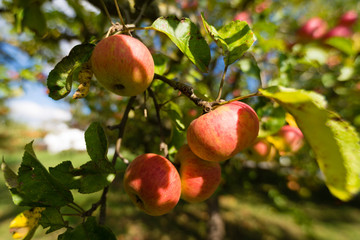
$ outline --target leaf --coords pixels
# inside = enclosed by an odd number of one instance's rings
[[[50,167],[49,170],[50,174],[55,178],[63,185],[69,189],[79,189],[80,187],[79,179],[77,179],[75,174],[73,173],[75,169],[74,168],[71,162],[72,161],[65,161],[54,167]]]
[[[180,108],[177,104],[173,102],[169,102],[166,106],[162,108],[168,115],[169,117],[172,121],[176,128],[180,131],[184,131],[185,129],[185,125],[183,122],[183,117],[182,112]]]
[[[64,233],[60,235],[59,234],[58,240],[116,240],[116,236],[114,234],[108,227],[100,225],[96,222],[96,218],[94,217],[89,217],[85,222],[73,229],[69,229]]]
[[[248,25],[245,21],[233,21],[217,30],[214,26],[210,25],[205,19],[203,14],[201,14],[202,20],[205,28],[209,34],[213,39],[219,47],[223,49],[224,61],[227,66],[233,63],[237,60],[252,46],[255,41],[255,37],[253,33]]]
[[[3,157],[1,166],[1,170],[3,171],[5,182],[8,188],[15,188],[19,186],[18,177],[15,172],[12,171],[5,162]]]
[[[154,71],[156,74],[163,75],[166,71],[168,67],[169,61],[169,59],[164,55],[160,53],[159,53],[151,55],[153,56],[155,66]]]
[[[85,132],[85,138],[87,151],[90,157],[93,161],[96,161],[107,160],[108,143],[107,140],[105,133],[100,123],[98,122],[92,122],[88,128]]]
[[[210,54],[210,49],[208,45],[195,24],[188,18],[177,19],[175,16],[171,16],[167,17],[160,17],[154,21],[150,28],[151,29],[161,32],[167,35],[174,44],[203,72],[207,72],[211,57]]]
[[[90,161],[81,166],[79,170],[74,170],[74,174],[79,177],[78,182],[79,180],[79,192],[84,194],[91,193],[99,191],[110,184],[114,180],[115,176],[115,170],[111,163],[107,161],[108,165],[106,166],[105,162],[100,165],[94,161]]]
[[[314,92],[280,87],[271,87],[271,88],[259,90],[263,96],[273,99],[288,111],[295,119],[297,124],[303,133],[307,141],[315,153],[318,164],[325,177],[325,182],[332,194],[343,201],[348,201],[359,192],[360,186],[360,139],[353,126],[340,118],[338,114],[330,111],[326,109],[327,105],[324,97]]]
[[[35,206],[51,206],[58,207],[66,205],[68,203],[73,201],[73,197],[70,191],[63,186],[63,185],[50,175],[46,169],[40,162],[37,158],[33,150],[31,142],[25,146],[25,150],[21,165],[18,172],[18,177],[19,187],[10,190],[14,194],[16,194],[16,198],[19,202],[15,203],[21,205],[29,205],[30,202]]]
[[[350,56],[356,53],[353,48],[352,42],[350,39],[341,37],[331,37],[325,41],[326,44],[338,49],[339,50]]]
[[[46,234],[47,234],[60,229],[67,226],[67,224],[64,220],[58,208],[46,208],[41,214],[41,219],[40,217],[39,223],[44,229],[50,227],[46,232]]]
[[[22,26],[27,27],[41,37],[46,34],[47,27],[46,23],[46,19],[41,9],[41,5],[39,4],[27,4],[27,5],[24,9],[22,21]]]
[[[45,208],[37,207],[36,207],[29,210],[26,210],[16,216],[10,223],[10,224],[9,228],[13,238],[16,239],[30,240],[33,236],[38,226],[39,219],[40,219],[42,214],[41,212],[45,210]]]
[[[63,58],[55,67],[49,74],[47,80],[47,84],[49,91],[49,95],[52,99],[57,100],[61,99],[68,95],[71,90],[73,78],[78,77],[73,75],[74,70],[81,66],[84,63],[88,61],[91,55],[93,49],[95,45],[90,43],[81,44],[76,46],[70,51],[69,55]]]

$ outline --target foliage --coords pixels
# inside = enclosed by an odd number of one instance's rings
[[[131,157],[147,152],[159,152],[159,148],[171,160],[185,141],[186,129],[192,119],[230,101],[241,100],[253,106],[259,117],[261,138],[271,137],[285,124],[287,112],[291,114],[307,140],[308,153],[300,152],[286,157],[291,160],[288,165],[308,171],[306,162],[316,161],[325,177],[325,183],[334,196],[344,201],[350,201],[359,191],[359,169],[360,150],[358,133],[360,129],[359,68],[360,62],[359,23],[352,28],[354,34],[349,38],[340,37],[316,40],[303,40],[296,31],[306,19],[319,14],[328,21],[330,26],[336,26],[336,16],[358,5],[355,0],[344,2],[337,0],[329,4],[325,0],[311,1],[210,1],[200,0],[197,7],[188,9],[179,2],[169,1],[136,1],[134,6],[124,1],[120,6],[123,15],[119,15],[112,1],[65,1],[74,14],[69,14],[51,6],[51,1],[3,1],[2,15],[17,33],[25,34],[26,38],[16,38],[12,43],[35,57],[55,66],[46,79],[50,98],[69,102],[75,107],[74,120],[86,130],[85,139],[90,160],[78,168],[74,167],[71,161],[65,161],[47,170],[36,156],[31,143],[26,145],[20,168],[16,174],[3,161],[2,169],[15,204],[35,208],[45,208],[38,223],[50,232],[63,228],[67,230],[57,239],[116,239],[111,230],[104,226],[106,214],[106,195],[116,175],[122,176],[128,160],[122,153],[125,149],[132,153]],[[68,97],[74,85],[79,85],[79,72],[89,60],[93,47],[106,34],[130,34],[140,39],[153,53],[156,73],[152,84],[143,96],[127,98],[109,93],[93,79],[87,97],[81,100],[75,100]],[[102,191],[102,197],[87,211],[77,204],[73,196],[74,191],[84,194]],[[69,206],[84,222],[74,227],[70,226],[61,210]],[[226,163],[235,169],[240,164],[244,164],[253,157],[250,152],[244,151]],[[77,40],[82,43],[73,47],[66,57],[59,55],[59,43],[64,40]],[[12,78],[6,75],[1,90],[3,98],[10,97]],[[232,19],[241,9],[251,12],[251,23]],[[27,69],[28,76],[19,77],[37,80],[38,70]],[[108,160],[108,147],[115,147],[114,159]],[[99,222],[91,215],[100,207]],[[283,158],[278,158],[272,163],[281,168]],[[277,191],[269,191],[269,196],[279,200]],[[109,25],[108,19],[121,22]],[[83,112],[84,106],[90,110],[90,115]],[[96,11],[90,10],[87,4],[92,4]],[[324,8],[322,12],[318,13],[312,10]],[[177,7],[184,7],[177,11],[170,10]],[[9,75],[3,71],[0,67],[0,74]],[[224,179],[232,179],[226,173]],[[25,238],[31,238],[31,231]],[[274,204],[280,204],[278,200],[274,200]]]

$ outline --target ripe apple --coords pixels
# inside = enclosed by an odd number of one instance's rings
[[[304,138],[303,134],[299,128],[294,126],[286,125],[279,130],[278,135],[282,138],[284,146],[284,149],[279,149],[281,155],[288,152],[293,153],[295,153],[301,149],[304,144]]]
[[[298,34],[300,38],[307,40],[315,40],[320,39],[325,35],[328,28],[328,26],[327,24],[322,18],[318,17],[314,17],[310,19],[298,30]]]
[[[127,35],[113,35],[100,41],[96,46],[93,51],[91,58],[92,71],[101,85],[108,90],[122,96],[134,96],[145,91],[153,80],[154,72],[154,62],[151,54],[147,47],[142,42],[137,39]]]
[[[242,102],[236,101],[217,107],[216,109],[197,118],[191,122],[187,130],[187,138],[188,144],[193,153],[202,159],[217,162],[227,160],[242,150],[250,146],[257,137],[259,129],[259,121],[256,113],[250,106]]]
[[[349,27],[355,24],[358,18],[358,15],[356,11],[354,10],[350,10],[346,12],[340,17],[338,25],[346,26],[350,26]]]
[[[274,146],[269,142],[264,139],[260,139],[257,141],[251,146],[250,151],[254,160],[261,161],[269,161],[273,160],[276,155],[276,150]]]
[[[327,32],[325,36],[323,37],[326,39],[333,37],[342,37],[347,38],[351,37],[353,33],[351,29],[347,26],[339,25],[337,26],[336,26]]]
[[[175,157],[175,162],[179,162],[180,166],[181,190],[181,198],[189,202],[194,203],[205,201],[207,199],[213,194],[219,185],[221,180],[221,168],[219,162],[214,162],[206,161],[200,158],[193,153],[187,144],[181,147],[178,151]]]
[[[242,11],[242,12],[237,13],[234,18],[233,20],[236,21],[236,20],[245,21],[249,24],[252,24],[252,21],[250,13],[246,11]]]
[[[157,216],[165,214],[171,211],[177,204],[180,198],[181,192],[181,183],[178,171],[170,161],[164,157],[153,153],[146,153],[148,154],[143,154],[134,159],[128,166],[125,172],[123,184],[126,192],[130,197],[134,204],[146,213],[153,216]]]

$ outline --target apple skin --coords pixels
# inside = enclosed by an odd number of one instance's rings
[[[123,184],[126,192],[134,204],[146,213],[153,216],[159,216],[170,212],[177,204],[180,198],[181,192],[181,183],[178,171],[170,161],[164,157],[153,153],[146,153],[148,154],[143,154],[134,159],[128,166],[125,172]]]
[[[248,105],[242,102],[236,101],[217,107],[216,109],[193,120],[190,124],[187,130],[187,141],[190,148],[194,154],[204,160],[218,162],[226,160],[230,158],[244,149],[252,145],[258,134],[259,128],[259,121],[256,112]]]
[[[206,161],[196,156],[191,150],[187,144],[180,148],[175,156],[175,162],[180,164],[180,169],[179,169],[181,181],[181,198],[188,202],[192,203],[196,203],[204,201],[210,197],[215,192],[219,185],[221,181],[221,168],[219,162],[214,162]]]
[[[311,18],[304,24],[302,26],[298,31],[298,35],[303,39],[314,40],[320,39],[325,36],[326,33],[328,28],[328,25],[322,18],[318,17],[314,17],[312,18]]]
[[[347,38],[351,37],[353,33],[351,29],[347,26],[339,25],[337,26],[336,26],[327,32],[325,36],[323,37],[326,39],[333,37],[342,37]]]
[[[259,139],[259,140],[255,142],[253,146],[250,149],[251,154],[252,152],[252,157],[257,161],[271,161],[275,158],[276,154],[276,150],[274,146],[269,142],[264,139]]]
[[[357,12],[354,10],[350,10],[346,12],[340,17],[338,25],[347,26],[349,27],[353,25],[357,22],[358,16]]]
[[[285,125],[279,130],[278,135],[283,139],[285,148],[286,149],[280,150],[280,154],[283,155],[287,152],[294,153],[298,152],[303,146],[304,144],[304,136],[300,129],[298,127],[287,125]]]
[[[112,35],[100,41],[94,49],[90,60],[91,62],[92,70],[98,81],[104,88],[116,94],[123,96],[135,96],[145,91],[153,80],[154,72],[154,62],[151,54],[147,47],[142,42],[135,38],[125,35]]]

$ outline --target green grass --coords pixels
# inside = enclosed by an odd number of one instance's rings
[[[326,240],[337,240],[360,239],[360,209],[348,204],[338,203],[332,200],[324,202],[305,200],[299,200],[288,198],[281,204],[275,204],[273,199],[254,190],[243,191],[241,185],[234,182],[230,190],[219,191],[220,195],[219,199],[221,214],[225,222],[226,234],[226,239],[248,239],[255,240],[259,239],[274,240],[282,239],[291,240],[309,239]],[[173,240],[182,239],[206,239],[206,233],[208,216],[206,203],[188,204],[181,200],[176,208],[169,214],[159,217],[152,217],[145,214],[134,207],[122,188],[121,179],[117,179],[111,186],[108,196],[107,224],[119,238],[124,240],[131,239],[169,239]],[[11,239],[8,227],[11,220],[25,208],[15,206],[12,202],[11,197],[4,183],[4,179],[1,173],[0,178],[0,231],[1,240]],[[65,160],[71,160],[76,168],[90,159],[86,153],[67,152],[55,155],[39,151],[36,153],[40,161],[47,167],[56,165]],[[101,193],[85,195],[74,192],[75,202],[87,209],[99,199]],[[4,159],[12,169],[16,171],[21,161],[22,153],[4,154]],[[39,227],[34,239],[48,240],[57,239],[57,235],[65,230],[60,230],[48,235],[45,234],[46,230]],[[75,218],[71,218],[71,223],[77,222]]]

